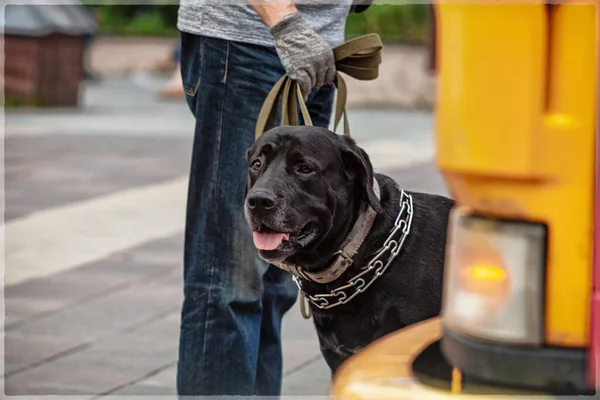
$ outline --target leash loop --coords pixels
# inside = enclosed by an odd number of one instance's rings
[[[344,117],[344,135],[351,135],[346,111],[347,87],[341,72],[359,80],[375,80],[379,74],[379,66],[381,62],[381,52],[383,45],[378,34],[373,33],[354,38],[333,49],[336,68],[337,70],[334,84],[337,90],[334,124],[334,132]],[[275,127],[275,120],[277,112],[277,101],[281,96],[280,115],[280,125],[298,125],[298,105],[305,125],[312,126],[312,122],[298,83],[284,74],[276,83],[267,96],[260,110],[255,129],[255,135],[256,139],[264,132]]]
[[[307,303],[304,292],[300,290],[299,297],[300,295],[300,304],[301,314],[304,319],[309,319],[312,317],[312,313]]]

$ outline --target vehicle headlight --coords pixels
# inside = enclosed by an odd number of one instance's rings
[[[500,220],[471,215],[464,209],[458,208],[452,211],[445,271],[442,317],[444,325],[455,331],[479,338],[516,344],[539,345],[543,339],[543,320],[544,274],[546,258],[546,225],[526,222]]]

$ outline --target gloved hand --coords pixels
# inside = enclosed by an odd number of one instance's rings
[[[274,37],[277,53],[289,77],[299,83],[305,102],[311,89],[320,87],[333,82],[336,75],[336,69],[333,51],[327,42],[323,39],[311,28],[307,24],[299,12],[295,12],[287,15],[270,29]]]

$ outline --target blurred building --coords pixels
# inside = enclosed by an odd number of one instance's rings
[[[57,5],[37,4],[15,4],[6,6],[4,26],[5,48],[5,71],[4,76],[5,100],[7,105],[59,106],[68,107],[77,106],[79,102],[80,83],[83,78],[84,39],[95,33],[96,25],[93,15],[81,3],[76,3]]]

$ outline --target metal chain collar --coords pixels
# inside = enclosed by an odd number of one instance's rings
[[[347,284],[332,290],[331,292],[322,294],[310,295],[303,291],[300,279],[296,276],[292,276],[295,282],[306,299],[315,306],[320,309],[329,309],[347,303],[359,294],[367,290],[377,278],[384,274],[387,269],[402,249],[405,239],[409,235],[412,221],[413,211],[413,207],[412,196],[406,193],[402,189],[401,194],[400,203],[401,207],[393,229],[381,248],[377,251],[375,255],[366,266],[362,268],[360,272],[349,280]],[[375,272],[369,277],[369,273]]]

